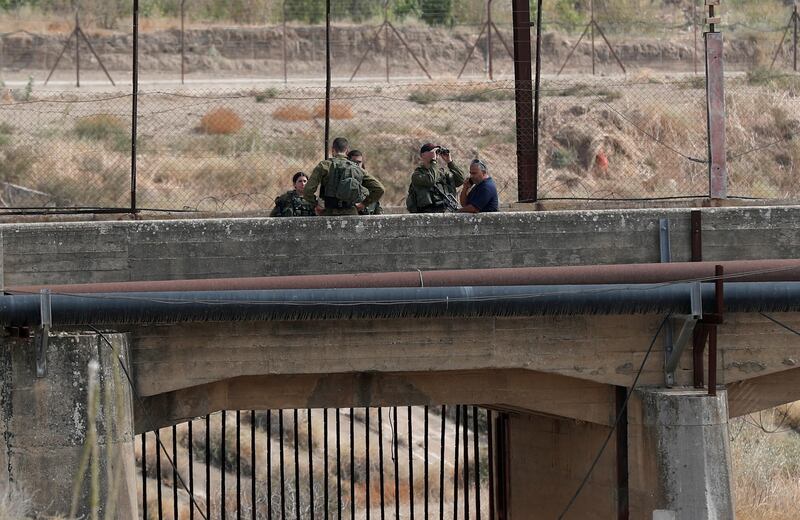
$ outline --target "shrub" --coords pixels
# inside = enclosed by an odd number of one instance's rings
[[[330,108],[330,119],[352,119],[354,116],[353,112],[350,106],[340,102],[332,102]],[[314,116],[318,118],[325,118],[325,104],[323,103],[315,107]]]
[[[74,130],[78,137],[82,139],[99,140],[106,140],[121,135],[127,135],[128,125],[120,118],[114,115],[108,114],[96,114],[79,119],[74,126]]]
[[[240,130],[243,126],[243,122],[239,116],[232,109],[222,107],[211,110],[202,117],[200,123],[200,130],[204,133],[214,135],[227,135],[234,134]]]
[[[567,168],[577,163],[578,159],[576,151],[570,148],[559,148],[554,149],[550,157],[552,166],[556,168]]]
[[[414,102],[418,104],[425,105],[433,103],[442,100],[441,96],[437,93],[431,90],[416,90],[409,95],[408,98],[409,101]]]
[[[258,103],[262,103],[277,96],[279,92],[276,88],[269,88],[265,90],[255,94],[255,101]]]
[[[491,90],[475,90],[459,93],[452,97],[452,101],[467,102],[479,102],[502,101],[515,100],[515,94],[514,90],[506,89],[493,89]]]
[[[272,113],[273,118],[283,121],[305,121],[313,119],[313,115],[311,111],[304,107],[296,105],[286,105],[288,106],[280,107]]]

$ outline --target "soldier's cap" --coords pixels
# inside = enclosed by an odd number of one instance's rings
[[[420,152],[420,154],[439,148],[439,145],[436,145],[432,143],[426,143],[421,147]]]

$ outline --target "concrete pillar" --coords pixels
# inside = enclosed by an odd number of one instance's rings
[[[577,489],[608,434],[609,427],[596,424],[547,416],[517,413],[509,415],[509,444],[508,453],[510,480],[509,505],[509,520],[521,520],[547,518],[558,518]],[[617,517],[617,489],[616,446],[613,437],[587,484],[565,518],[569,519],[606,520]]]
[[[674,518],[678,520],[695,520],[734,519],[734,511],[731,484],[730,450],[728,432],[727,396],[725,391],[718,391],[717,396],[709,397],[706,391],[671,389],[644,389],[636,392],[629,406],[629,457],[631,518],[654,518],[654,511],[658,511],[658,518]]]
[[[36,378],[34,347],[33,339],[0,338],[0,432],[2,439],[0,446],[0,481],[6,480],[25,491],[32,501],[34,515],[67,515],[70,511],[74,485],[80,489],[77,517],[90,518],[90,494],[94,480],[99,497],[99,518],[103,517],[108,509],[112,518],[133,519],[138,517],[133,439],[132,405],[130,388],[110,347],[98,335],[91,333],[56,333],[49,336],[46,378]],[[90,360],[98,361],[98,400],[95,449],[89,446],[88,367]],[[127,338],[122,334],[105,335],[128,363],[129,357]],[[88,465],[84,477],[78,480],[83,455],[87,449],[96,457],[96,478],[92,478],[92,464]]]

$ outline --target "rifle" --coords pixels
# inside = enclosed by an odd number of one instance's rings
[[[460,208],[460,204],[454,195],[444,190],[438,185],[434,183],[433,187],[434,191],[443,197],[443,202],[448,213],[449,212],[459,212]]]

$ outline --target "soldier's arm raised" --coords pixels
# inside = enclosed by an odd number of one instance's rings
[[[369,206],[368,205],[378,201],[383,196],[385,189],[381,182],[376,178],[365,172],[363,178],[363,185],[369,192],[367,198],[361,203],[365,206]]]
[[[451,160],[447,165],[449,170],[453,176],[454,186],[457,187],[461,186],[464,182],[466,176],[462,170]]]

